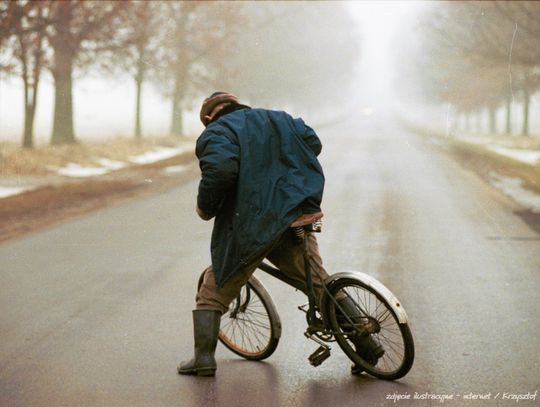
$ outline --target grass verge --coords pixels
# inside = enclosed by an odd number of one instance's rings
[[[150,164],[132,166],[101,176],[76,180],[56,185],[48,185],[31,191],[1,199],[0,203],[0,242],[4,241],[39,230],[66,219],[81,216],[98,209],[117,203],[166,190],[172,188],[195,178],[199,174],[195,166],[191,165],[195,160],[194,154],[185,153],[181,155]],[[186,166],[186,171],[171,174],[166,172],[164,168],[179,165]]]
[[[98,164],[97,160],[101,158],[117,161],[127,161],[129,157],[142,154],[156,147],[173,147],[183,140],[176,137],[165,137],[163,138],[150,138],[137,140],[121,138],[99,143],[81,143],[53,146],[42,146],[31,149],[24,149],[13,143],[0,143],[0,176],[42,176],[49,175],[54,172],[53,167],[62,167],[70,163],[74,163],[84,166],[92,166]]]

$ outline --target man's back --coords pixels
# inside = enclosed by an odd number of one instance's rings
[[[321,144],[315,132],[300,119],[294,119],[285,112],[262,109],[245,108],[224,115],[210,124],[197,141],[197,154],[201,163],[202,177],[199,189],[198,204],[201,209],[216,216],[212,241],[212,258],[218,285],[223,283],[252,256],[263,249],[286,229],[294,219],[304,213],[312,213],[320,211],[324,180],[322,169],[316,157],[321,150]]]

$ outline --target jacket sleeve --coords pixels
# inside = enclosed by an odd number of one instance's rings
[[[322,149],[322,144],[319,138],[313,129],[304,123],[303,119],[295,119],[295,126],[298,132],[304,141],[315,154],[317,156],[319,155]]]
[[[218,212],[221,204],[231,187],[235,185],[237,180],[239,167],[239,147],[225,134],[217,132],[213,130],[205,130],[197,141],[196,148],[196,154],[199,160],[199,164],[201,171],[201,179],[199,184],[197,202],[198,207],[210,217],[214,217]]]

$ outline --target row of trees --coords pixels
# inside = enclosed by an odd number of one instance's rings
[[[439,4],[426,15],[421,26],[423,39],[422,56],[418,58],[420,71],[428,94],[435,95],[437,100],[448,103],[465,119],[464,123],[468,128],[471,115],[480,116],[483,111],[488,111],[490,133],[497,133],[497,110],[504,106],[506,120],[504,132],[508,134],[512,133],[512,107],[515,101],[521,102],[522,110],[521,134],[529,135],[529,113],[531,96],[540,88],[540,3],[519,1],[509,2],[451,2]]]
[[[141,111],[144,83],[153,83],[171,103],[171,134],[183,135],[183,111],[199,104],[202,96],[215,89],[228,89],[245,99],[265,103],[285,103],[289,106],[313,101],[330,103],[347,85],[358,59],[358,44],[353,22],[342,4],[275,3],[183,1],[144,1],[130,0],[110,1],[68,0],[0,0],[0,69],[21,79],[23,85],[25,110],[23,146],[33,147],[33,126],[40,80],[44,70],[50,71],[54,81],[54,110],[51,139],[52,144],[76,142],[73,114],[73,80],[99,68],[108,77],[130,74],[136,90],[134,131],[137,138],[142,136]]]

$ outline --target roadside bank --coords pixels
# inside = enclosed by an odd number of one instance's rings
[[[39,151],[15,151],[8,155],[4,149],[0,166],[0,242],[32,232],[69,218],[80,216],[97,209],[129,199],[166,190],[196,177],[198,173],[194,152],[194,142],[188,140],[180,143],[166,140],[155,140],[133,145],[122,142],[109,144],[84,146],[67,146],[43,149]]]

